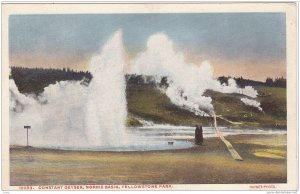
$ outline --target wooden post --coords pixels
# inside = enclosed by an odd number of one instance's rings
[[[28,135],[28,129],[32,128],[30,127],[32,126],[24,126],[25,129],[27,129],[27,148],[29,146]]]

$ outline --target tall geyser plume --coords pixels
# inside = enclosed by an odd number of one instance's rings
[[[88,90],[85,120],[85,125],[89,142],[95,145],[99,145],[99,140],[101,140],[101,144],[106,145],[121,145],[125,139],[124,137],[127,114],[126,89],[126,83],[124,73],[124,67],[125,63],[124,56],[124,49],[122,39],[122,31],[117,31],[103,48],[101,54],[93,57],[89,65],[89,71],[95,76],[89,86]],[[94,130],[96,129],[102,129],[100,130]]]
[[[14,81],[10,79],[10,144],[26,145],[26,132],[23,127],[25,125],[30,125],[31,129],[29,133],[29,142],[31,146],[69,148],[76,149],[87,148],[120,146],[126,141],[125,134],[125,123],[127,115],[126,95],[125,93],[126,85],[123,70],[124,62],[124,49],[122,41],[122,31],[117,31],[106,44],[99,55],[95,55],[91,60],[89,66],[89,71],[94,75],[88,87],[75,81],[63,81],[50,85],[44,89],[44,92],[37,96],[21,94],[16,86]]]

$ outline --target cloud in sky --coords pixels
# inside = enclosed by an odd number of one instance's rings
[[[222,74],[222,69],[226,69],[226,64],[231,64],[241,68],[248,68],[252,71],[258,71],[266,70],[266,78],[269,66],[278,70],[272,71],[270,76],[285,76],[286,45],[285,20],[285,14],[281,13],[193,13],[189,14],[88,14],[66,15],[11,15],[9,21],[9,41],[11,65],[58,67],[68,66],[84,70],[90,56],[99,50],[112,33],[119,29],[123,30],[124,43],[128,53],[132,57],[145,48],[147,40],[153,33],[164,32],[174,41],[178,48],[186,53],[189,60],[200,64],[199,59],[214,61],[219,64],[214,64],[217,74]],[[256,79],[263,79],[262,75]]]

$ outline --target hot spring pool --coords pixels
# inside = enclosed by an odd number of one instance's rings
[[[194,141],[194,137],[195,127],[180,126],[160,125],[152,125],[154,126],[133,127],[127,128],[126,131],[130,140],[123,146],[111,147],[113,146],[105,146],[90,148],[86,148],[83,150],[106,151],[146,151],[161,150],[180,149],[189,148],[195,146]],[[224,127],[219,127],[222,132],[224,136],[232,135],[245,134],[286,134],[286,130],[270,129],[232,129]],[[217,136],[213,127],[203,127],[203,134],[204,138],[209,138]]]

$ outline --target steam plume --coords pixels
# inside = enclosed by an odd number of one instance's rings
[[[162,76],[167,76],[169,86],[165,92],[172,102],[177,105],[185,108],[198,115],[203,115],[212,114],[214,111],[213,107],[211,103],[212,101],[211,97],[203,96],[203,93],[208,89],[224,93],[241,93],[247,96],[253,97],[253,98],[257,96],[257,92],[250,86],[243,88],[239,88],[234,79],[228,79],[228,85],[225,84],[221,85],[218,80],[213,79],[213,70],[209,62],[210,61],[204,61],[200,66],[186,63],[184,56],[181,52],[175,50],[173,43],[164,33],[158,33],[150,37],[148,41],[146,50],[138,54],[136,58],[132,60],[132,72],[137,74],[150,75],[156,75],[156,81],[159,82]]]
[[[88,87],[74,81],[62,81],[46,87],[41,95],[36,97],[32,96],[25,96],[19,92],[13,80],[10,80],[10,144],[26,145],[25,131],[23,125],[31,125],[30,136],[30,145],[35,146],[49,147],[78,148],[88,148],[100,146],[119,146],[125,143],[126,138],[122,138],[125,134],[125,124],[127,113],[125,89],[125,80],[123,71],[124,59],[123,53],[122,32],[118,30],[111,38],[103,48],[101,53],[92,58],[88,69],[93,73],[93,79]]]

